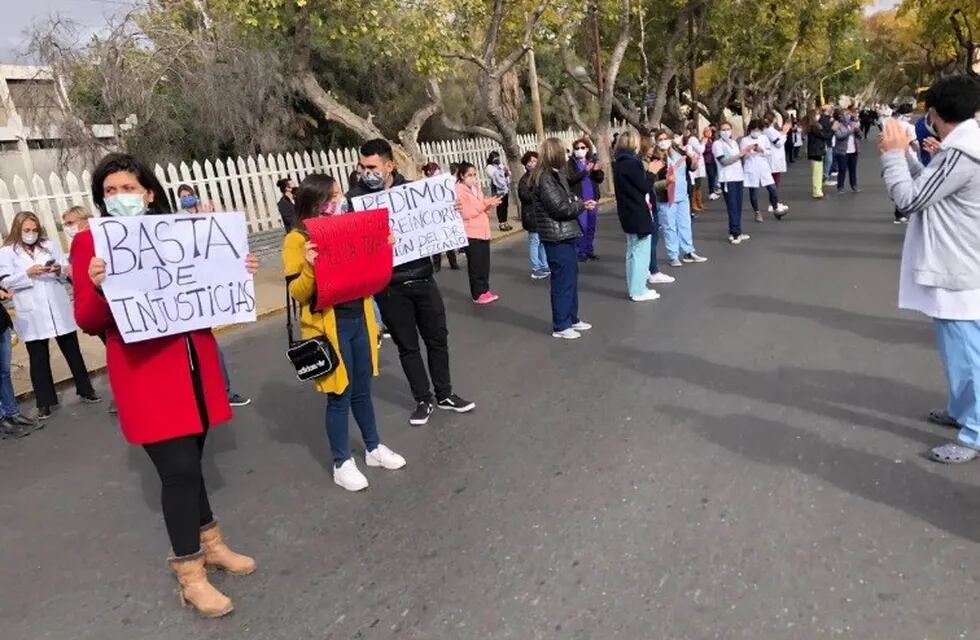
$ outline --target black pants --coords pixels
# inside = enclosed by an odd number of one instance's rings
[[[496,210],[498,222],[501,225],[506,223],[508,219],[509,201],[509,194],[500,195],[501,201]]]
[[[446,256],[452,269],[458,269],[458,259],[456,250],[451,250],[446,252]],[[433,266],[436,271],[440,271],[442,264],[442,254],[437,254],[432,257]]]
[[[845,178],[849,178],[850,187],[855,190],[857,189],[857,174],[858,152],[845,154],[834,154],[837,161],[837,187],[838,191],[843,191],[845,183]]]
[[[475,300],[481,295],[489,291],[490,259],[490,240],[468,238],[469,245],[466,249],[467,263],[471,297]]]
[[[383,321],[398,349],[401,363],[416,402],[433,402],[433,387],[437,399],[444,399],[452,393],[449,367],[448,334],[445,307],[441,294],[434,280],[429,278],[406,283],[391,285],[375,296],[382,314]],[[429,369],[428,373],[422,358],[419,342],[420,335],[425,345]],[[431,388],[429,380],[430,373],[432,381]]]
[[[24,342],[29,356],[30,375],[35,396],[37,407],[51,407],[59,404],[50,363],[49,339]],[[95,394],[79,345],[77,332],[72,332],[55,338],[72,374],[78,395],[91,397]]]
[[[196,553],[200,547],[200,529],[214,520],[203,479],[201,461],[207,430],[204,433],[176,438],[143,446],[156,468],[161,481],[161,500],[164,519],[174,556],[181,557]]]

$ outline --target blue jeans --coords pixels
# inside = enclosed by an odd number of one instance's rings
[[[535,232],[528,232],[528,251],[530,264],[532,271],[545,272],[549,270],[546,253],[544,247],[541,243],[539,234]]]
[[[647,279],[650,274],[649,267],[652,235],[648,235],[641,237],[635,234],[626,234],[626,252],[625,256],[627,293],[632,298],[647,293]]]
[[[650,237],[650,250],[649,273],[654,274],[659,272],[659,268],[657,262],[657,247],[660,235],[660,228],[661,222],[658,207],[654,206],[652,211],[653,223],[653,231]]]
[[[694,252],[690,211],[690,201],[686,200],[677,201],[673,204],[658,204],[657,208],[663,234],[665,247],[668,259],[672,261],[677,259],[682,255],[686,255]]]
[[[838,191],[844,190],[845,178],[849,178],[850,185],[853,190],[857,190],[857,170],[858,152],[841,155],[835,155],[837,169],[838,173],[837,178],[837,187]]]
[[[574,241],[563,242],[543,242],[551,272],[550,292],[553,322],[553,330],[557,332],[564,331],[579,322],[578,311],[578,289],[577,285],[578,263],[576,245]]]
[[[709,194],[713,193],[719,189],[717,164],[712,161],[705,164],[708,183]]]
[[[386,329],[383,323],[380,308],[375,298],[372,295],[372,304],[374,309],[375,317],[376,321],[379,326],[379,330],[385,331]]]
[[[768,185],[764,187],[768,192],[771,206],[775,209],[779,205],[778,194],[775,185]],[[749,190],[750,203],[754,212],[759,213],[759,207],[757,193],[759,188],[750,187]]]
[[[960,321],[936,319],[934,321],[939,351],[947,378],[949,389],[947,411],[961,426],[958,438],[959,444],[980,450],[980,321]]]
[[[825,149],[825,153],[823,163],[823,175],[824,181],[828,181],[833,167],[834,155],[832,146],[827,146]]]
[[[743,203],[743,181],[723,182],[722,185],[729,222],[729,235],[736,237],[741,236],[741,215]]]
[[[366,322],[363,315],[356,318],[337,318],[339,356],[347,371],[349,383],[344,392],[339,394],[328,394],[325,419],[326,429],[334,463],[338,467],[351,457],[349,446],[348,414],[352,412],[359,427],[367,451],[373,451],[380,443],[371,395],[371,385],[373,373],[369,338]]]
[[[15,393],[12,385],[11,372],[12,357],[11,328],[0,333],[0,411],[3,418],[19,414],[19,407],[17,403]]]

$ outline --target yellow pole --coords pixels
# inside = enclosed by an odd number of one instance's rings
[[[824,92],[824,81],[829,78],[839,74],[852,68],[859,71],[861,67],[861,60],[856,58],[855,62],[820,78],[819,87],[821,106],[826,103]]]

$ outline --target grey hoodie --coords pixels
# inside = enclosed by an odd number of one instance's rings
[[[882,156],[884,182],[891,198],[899,210],[910,217],[908,234],[916,233],[922,244],[913,268],[915,282],[923,286],[957,290],[980,289],[980,125],[976,119],[970,119],[960,124],[942,141],[940,150],[925,168],[907,151],[889,151]]]

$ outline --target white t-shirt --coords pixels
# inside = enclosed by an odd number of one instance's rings
[[[733,140],[725,140],[720,138],[712,143],[712,151],[715,158],[718,169],[718,180],[720,183],[729,182],[740,182],[744,180],[744,174],[741,160],[730,164],[726,165],[721,162],[721,158],[727,156],[739,156],[739,145]]]

